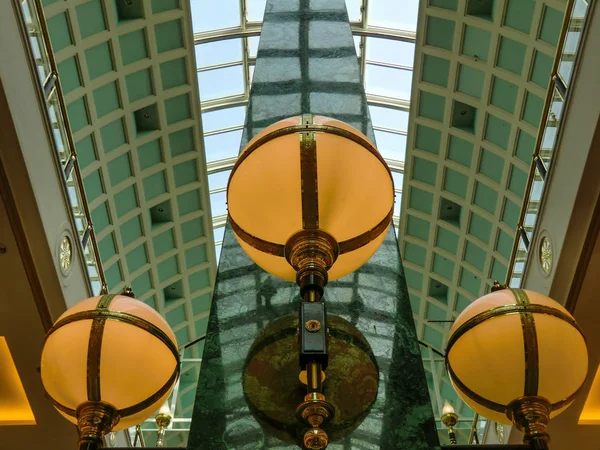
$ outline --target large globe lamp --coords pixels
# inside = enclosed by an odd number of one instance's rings
[[[450,331],[446,354],[447,369],[456,390],[465,403],[482,416],[500,423],[513,424],[524,433],[523,441],[536,449],[548,449],[550,439],[546,429],[549,419],[561,413],[571,404],[584,383],[588,369],[588,358],[586,341],[582,331],[568,311],[557,302],[536,292],[518,289],[500,289],[482,297],[471,304],[459,315]]]
[[[41,378],[46,392],[59,412],[79,428],[79,450],[93,450],[102,447],[104,434],[136,425],[152,415],[169,396],[180,372],[179,355],[176,339],[168,324],[159,313],[144,303],[126,295],[104,295],[84,300],[66,311],[47,333],[41,356]]]
[[[348,124],[326,117],[306,114],[281,120],[258,133],[245,147],[233,168],[228,182],[227,197],[229,222],[242,248],[255,263],[271,274],[298,284],[303,301],[300,306],[299,347],[300,369],[307,381],[307,394],[297,410],[297,417],[311,428],[304,436],[304,445],[309,448],[321,449],[327,447],[328,437],[321,427],[335,412],[322,393],[322,378],[328,362],[326,311],[322,299],[326,283],[352,272],[364,264],[381,244],[392,220],[394,201],[394,188],[391,173],[382,156],[366,136]]]

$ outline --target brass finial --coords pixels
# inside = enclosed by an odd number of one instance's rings
[[[506,289],[508,288],[507,284],[499,284],[501,283],[497,280],[494,280],[493,285],[491,289],[491,292],[495,292],[501,290]]]
[[[130,286],[126,286],[121,293],[121,295],[127,296],[133,298],[135,298],[135,295],[131,287]]]

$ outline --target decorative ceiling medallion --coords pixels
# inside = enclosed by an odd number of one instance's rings
[[[545,235],[541,240],[539,246],[539,254],[540,264],[542,269],[545,274],[549,274],[552,267],[553,257],[553,252],[551,242]]]
[[[71,241],[68,236],[64,235],[62,239],[60,246],[59,253],[59,261],[61,269],[64,273],[68,272],[71,266],[72,260],[72,248]]]
[[[499,423],[495,423],[495,431],[497,439],[499,443],[504,443],[504,425]]]

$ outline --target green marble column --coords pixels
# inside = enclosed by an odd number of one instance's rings
[[[349,123],[374,140],[370,119],[344,0],[268,0],[241,148],[258,132],[267,126],[286,117],[309,113],[329,116]],[[439,445],[396,237],[390,226],[384,243],[370,261],[354,273],[328,284],[324,295],[329,314],[340,316],[354,324],[370,342],[379,367],[379,388],[376,401],[364,421],[343,440],[330,443],[328,449],[432,449]],[[190,450],[298,448],[271,435],[261,427],[250,412],[243,393],[241,379],[246,357],[251,344],[267,324],[287,314],[297,314],[299,298],[296,285],[273,277],[252,263],[238,244],[229,225],[225,233],[210,317],[188,446]]]

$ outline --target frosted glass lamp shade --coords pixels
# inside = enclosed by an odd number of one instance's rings
[[[368,260],[382,243],[392,218],[394,199],[394,188],[390,170],[373,144],[359,131],[340,121],[320,116],[310,116],[308,124],[305,115],[286,119],[269,126],[251,140],[241,154],[231,174],[228,185],[227,199],[230,222],[241,246],[253,261],[270,273],[287,280],[294,281],[297,273],[285,259],[284,246],[295,233],[308,228],[321,230],[332,236],[339,245],[339,256],[328,272],[328,279],[333,280],[354,271]],[[308,187],[315,188],[313,205],[317,224],[309,225],[305,213],[312,206],[303,203]],[[308,170],[302,155],[312,144],[314,159]],[[313,169],[312,176],[307,176],[307,171]]]
[[[43,347],[41,361],[41,378],[46,391],[61,414],[73,423],[77,423],[75,412],[79,405],[89,401],[101,401],[109,404],[118,410],[119,421],[113,431],[133,426],[152,416],[168,397],[179,374],[179,358],[176,338],[169,326],[159,313],[142,302],[123,295],[106,295],[87,299],[70,308],[61,316],[48,333]]]
[[[463,400],[480,415],[500,423],[511,423],[506,414],[508,404],[523,396],[537,396],[546,398],[551,405],[550,417],[556,416],[571,404],[586,378],[588,367],[588,358],[586,342],[581,330],[567,310],[554,300],[535,292],[517,289],[505,289],[488,294],[472,303],[459,315],[450,332],[446,354],[448,370],[455,389]]]

